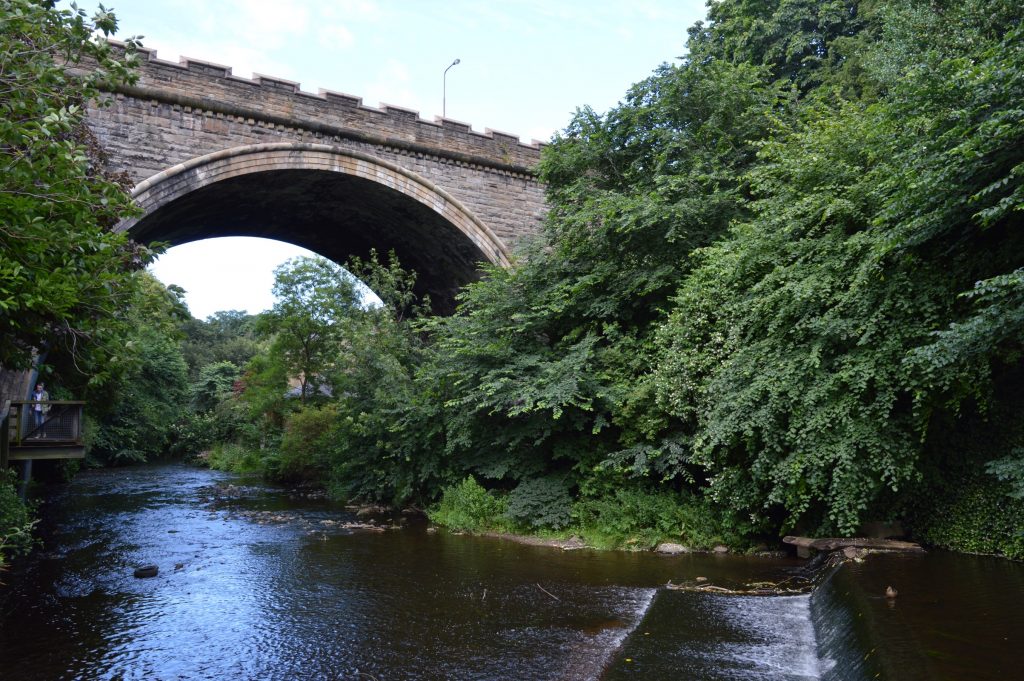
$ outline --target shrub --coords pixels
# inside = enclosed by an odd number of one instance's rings
[[[280,461],[278,471],[280,479],[290,481],[322,481],[326,476],[329,466],[330,435],[338,419],[337,407],[331,403],[320,407],[306,407],[290,415],[286,422],[280,446]]]
[[[508,503],[507,498],[497,497],[477,483],[473,477],[469,476],[462,483],[444,488],[441,500],[437,506],[428,512],[431,521],[453,530],[475,532],[492,531],[506,531],[511,529],[507,519]]]
[[[962,485],[944,487],[942,495],[936,495],[930,499],[921,499],[909,521],[915,536],[927,543],[940,547],[962,552],[985,554],[1000,554],[1012,559],[1024,560],[1024,500],[1010,497],[1010,484],[995,481],[988,476],[979,476],[972,480],[964,480]]]
[[[550,476],[523,480],[508,496],[507,517],[515,524],[536,528],[563,529],[572,523],[572,499],[569,492],[569,484],[565,476]]]
[[[34,541],[31,534],[31,530],[34,524],[29,508],[19,500],[16,490],[16,478],[13,470],[0,471],[0,567],[4,564],[7,558],[27,553]]]
[[[237,400],[229,399],[220,403],[210,412],[188,412],[174,424],[171,432],[172,438],[170,453],[189,459],[219,443],[234,442],[253,446],[258,440],[256,426],[249,421],[246,406]]]
[[[229,472],[245,474],[264,474],[265,470],[264,462],[258,451],[238,444],[230,443],[223,443],[215,446],[210,452],[207,462],[210,468]]]
[[[621,488],[611,494],[581,500],[575,507],[573,513],[579,523],[581,532],[588,543],[605,548],[624,546],[640,549],[651,548],[661,541],[683,542],[694,548],[709,548],[720,543],[738,547],[742,541],[742,532],[727,525],[728,514],[719,509],[712,509],[704,499],[685,493],[663,490],[648,490],[640,488]]]

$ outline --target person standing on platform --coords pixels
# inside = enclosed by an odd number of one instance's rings
[[[36,385],[35,390],[32,395],[33,402],[30,408],[32,416],[32,420],[34,437],[45,438],[45,431],[44,427],[46,416],[50,409],[48,392],[44,389],[44,384],[41,382]]]

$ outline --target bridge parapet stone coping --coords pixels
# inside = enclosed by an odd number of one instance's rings
[[[431,121],[419,117],[419,111],[382,103],[378,109],[365,105],[361,98],[348,94],[321,89],[314,93],[301,90],[300,82],[255,73],[251,79],[233,75],[231,67],[182,56],[177,62],[160,59],[154,49],[140,48],[140,77],[137,85],[120,88],[118,95],[148,100],[152,106],[168,103],[219,117],[234,114],[253,126],[262,121],[268,127],[280,126],[290,121],[298,128],[307,128],[309,122],[371,135],[387,130],[387,140],[401,146],[410,144],[425,145],[442,157],[454,151],[463,156],[472,156],[481,167],[513,170],[532,175],[538,162],[543,143],[536,140],[524,145],[516,135],[487,129],[483,132],[476,132],[466,123],[438,117]],[[115,48],[124,49],[124,43],[111,41]]]

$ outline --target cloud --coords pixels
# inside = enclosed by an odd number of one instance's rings
[[[321,26],[317,32],[319,42],[321,46],[329,49],[344,49],[352,47],[355,42],[355,37],[352,32],[346,26],[339,24]]]
[[[371,106],[382,103],[423,111],[424,103],[414,87],[409,69],[407,65],[395,59],[388,59],[374,79],[364,95],[364,101]]]
[[[323,16],[330,18],[340,17],[348,19],[354,19],[375,22],[381,20],[385,15],[383,8],[374,0],[332,0],[334,1],[325,5],[321,9]],[[319,5],[324,3],[316,3]]]
[[[234,0],[231,21],[221,23],[228,25],[234,24],[236,34],[244,35],[247,41],[265,45],[269,43],[275,46],[279,45],[288,35],[301,35],[307,32],[310,24],[310,3],[302,0]]]

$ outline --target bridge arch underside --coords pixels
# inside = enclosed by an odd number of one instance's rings
[[[478,277],[481,262],[507,263],[503,246],[459,209],[455,210],[439,196],[429,196],[427,202],[375,179],[322,168],[277,168],[236,173],[210,181],[210,172],[199,163],[192,171],[176,174],[194,176],[158,179],[135,196],[147,213],[127,227],[135,240],[146,243],[161,241],[173,246],[208,238],[232,236],[264,237],[298,245],[342,264],[351,254],[365,258],[373,247],[383,256],[393,249],[404,267],[417,272],[418,293],[430,295],[436,313],[447,314],[454,310],[457,290]],[[444,213],[456,216],[456,225]]]

